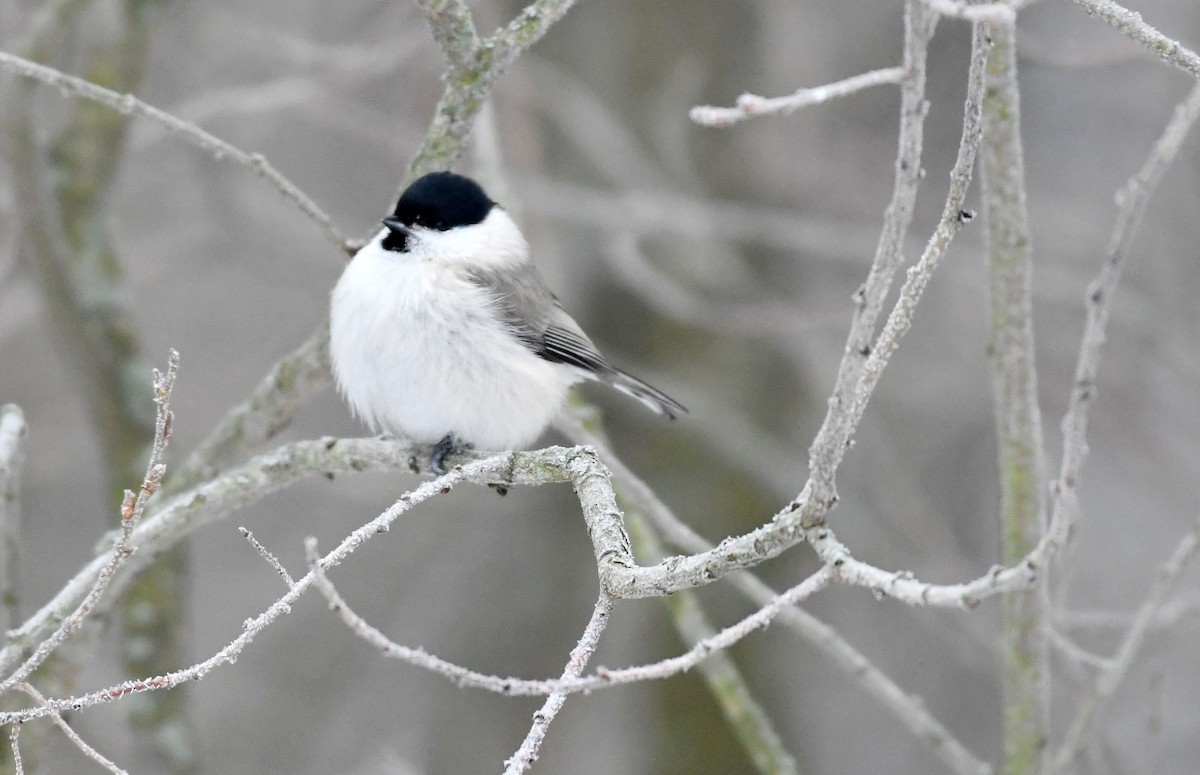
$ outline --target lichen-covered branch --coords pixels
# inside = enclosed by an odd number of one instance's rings
[[[987,242],[991,337],[988,350],[997,434],[1001,500],[1002,563],[1013,564],[1030,553],[1038,543],[1045,526],[1046,497],[1044,451],[1037,390],[1032,301],[1033,264],[1025,196],[1026,187],[1020,131],[1020,102],[1017,84],[1015,19],[1008,19],[991,25],[992,50],[987,64],[987,95],[984,101],[981,164],[981,194]],[[1005,772],[1014,775],[1039,772],[1048,732],[1049,714],[1048,652],[1045,629],[1046,609],[1046,578],[1043,574],[1034,588],[1006,593],[1003,608],[1005,736]]]
[[[522,53],[539,40],[574,4],[575,0],[536,0],[524,8],[507,26],[482,41],[478,38],[469,11],[460,0],[421,0],[419,4],[426,14],[435,38],[447,59],[449,67],[444,77],[445,87],[421,148],[409,165],[408,173],[397,192],[397,196],[411,180],[429,171],[448,168],[464,151],[473,124],[499,77]]]

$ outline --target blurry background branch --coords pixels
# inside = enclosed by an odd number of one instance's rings
[[[997,438],[1001,500],[999,518],[1002,541],[1001,561],[1007,565],[1019,562],[1035,548],[1046,527],[1046,478],[1041,414],[1038,402],[1033,313],[1033,257],[1025,199],[1027,190],[1020,132],[1021,118],[1016,59],[1017,43],[1015,17],[992,23],[989,33],[993,44],[987,63],[987,94],[984,101],[981,164],[981,197],[986,232],[990,325],[989,358]],[[1043,572],[1033,588],[1007,593],[1004,598],[1004,667],[1005,773],[1019,775],[1043,771],[1039,759],[1045,755],[1050,716],[1046,630],[1048,577]]]
[[[24,458],[24,443],[27,429],[23,413],[18,406],[11,404],[0,405],[0,564],[0,593],[5,614],[5,629],[15,628],[20,623],[19,570],[20,524],[21,517],[20,500],[20,479]]]
[[[34,268],[62,360],[74,377],[104,458],[109,503],[119,503],[125,486],[139,480],[154,422],[136,388],[147,369],[139,354],[139,335],[131,317],[121,258],[106,226],[107,205],[125,146],[126,122],[121,113],[93,100],[71,100],[63,124],[46,147],[35,124],[33,82],[23,81],[10,87],[4,106],[9,161],[13,172],[24,258]],[[77,25],[88,18],[83,3],[51,4],[31,29],[22,54],[46,62],[62,58],[75,35],[83,35],[83,69],[86,81],[113,92],[135,92],[142,81],[159,0],[124,0],[111,28],[92,28],[86,36]],[[181,662],[186,650],[188,551],[182,544],[172,549],[129,590],[123,602],[125,668],[131,675],[161,674]],[[132,722],[149,733],[138,738],[166,772],[188,772],[196,765],[192,727],[186,713],[186,692],[177,692],[130,709]],[[21,60],[6,56],[4,67],[22,66]]]

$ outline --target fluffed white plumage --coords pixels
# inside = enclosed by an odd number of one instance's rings
[[[541,432],[559,410],[570,386],[584,379],[597,380],[629,395],[670,420],[687,409],[661,391],[611,365],[554,297],[529,259],[529,248],[515,223],[474,181],[449,171],[425,174],[405,190],[381,232],[352,259],[332,294],[330,355],[338,387],[356,414],[377,430],[434,446],[430,462],[434,472],[443,472],[442,460],[453,448],[464,444],[493,450],[523,448]]]
[[[389,231],[383,230],[352,259],[333,292],[331,310],[331,354],[338,387],[356,414],[377,431],[404,436],[422,443],[435,443],[450,432],[482,449],[515,449],[530,443],[559,411],[569,387],[585,377],[576,369],[542,359],[509,332],[497,314],[487,289],[470,279],[468,271],[482,266],[496,271],[527,260],[528,246],[508,214],[496,206],[481,223],[468,229],[414,230],[409,251],[397,252],[382,248]]]

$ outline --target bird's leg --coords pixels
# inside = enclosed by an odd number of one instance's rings
[[[444,475],[446,471],[444,464],[445,458],[451,454],[471,449],[474,445],[463,443],[453,432],[447,434],[433,446],[430,458],[430,469],[438,476]]]

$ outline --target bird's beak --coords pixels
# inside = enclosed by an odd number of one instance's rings
[[[406,235],[410,233],[409,227],[404,224],[402,220],[394,216],[390,216],[381,220],[383,224],[390,232]]]

